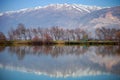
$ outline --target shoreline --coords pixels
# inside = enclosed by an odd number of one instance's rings
[[[120,45],[120,42],[118,41],[97,41],[93,40],[89,41],[38,41],[24,40],[17,40],[15,41],[0,41],[0,46],[3,46],[1,45],[6,46],[19,45]]]

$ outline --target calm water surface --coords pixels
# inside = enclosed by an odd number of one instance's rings
[[[13,47],[0,47],[0,80],[44,80],[120,80],[120,46],[88,46],[90,47],[84,46],[15,46],[17,47],[11,46]]]

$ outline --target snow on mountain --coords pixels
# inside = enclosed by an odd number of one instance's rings
[[[24,13],[37,10],[51,8],[56,10],[59,9],[73,10],[74,9],[79,11],[82,12],[82,11],[85,12],[85,11],[89,13],[92,11],[102,9],[101,7],[94,6],[90,6],[78,4],[68,4],[64,3],[66,4],[52,4],[45,6],[42,7],[40,6],[33,8],[28,8],[22,9],[15,11],[8,11],[4,13],[0,13],[1,15],[0,16],[4,16],[2,15],[6,14],[10,15],[8,14],[20,13]]]
[[[66,28],[73,28],[78,27],[92,30],[94,29],[102,26],[103,27],[108,26],[108,27],[112,25],[112,27],[117,26],[115,27],[119,27],[120,17],[120,8],[119,6],[117,7],[106,8],[94,6],[90,6],[77,4],[51,4],[46,6],[40,7],[40,6],[33,8],[28,8],[15,11],[10,11],[2,13],[0,13],[0,27],[2,27],[0,31],[4,32],[8,31],[11,27],[15,28],[20,23],[26,24],[24,25],[27,27],[42,27],[46,28],[54,26],[58,26]],[[104,17],[104,16],[111,11],[111,15],[108,14],[108,17],[112,17],[110,18]],[[113,19],[114,17],[114,21]]]
[[[81,18],[83,18],[83,19],[81,23],[82,23],[81,27],[82,26],[85,28],[91,27],[94,28],[99,28],[103,27],[110,28],[120,28],[120,6],[118,6],[116,7],[107,8],[96,11],[90,12],[92,13],[87,14]]]

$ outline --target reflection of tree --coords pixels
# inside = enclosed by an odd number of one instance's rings
[[[100,66],[105,67],[105,70],[109,71],[107,72],[112,72],[120,74],[120,70],[119,72],[118,69],[115,67],[120,66],[119,62],[120,64],[120,46],[100,46],[96,48],[96,56],[97,54],[96,58],[93,59],[93,61],[96,60],[96,61]]]
[[[99,55],[105,56],[106,55],[120,55],[120,46],[101,46],[97,47],[96,53]]]
[[[18,54],[17,55],[19,59],[23,59],[26,54],[42,55],[51,55],[53,57],[57,57],[61,55],[66,55],[64,54],[69,55],[67,54],[78,55],[76,56],[86,53],[88,51],[89,47],[83,46],[20,46],[22,47],[18,46],[15,47],[11,46],[13,47],[9,47],[9,51],[12,53]],[[98,56],[101,55],[103,57],[107,55],[120,55],[120,46],[98,46],[96,49],[96,53]]]
[[[116,52],[119,56],[120,54],[120,46],[117,46]]]
[[[118,71],[120,64],[120,58],[119,51],[120,47],[118,46],[99,46],[95,47],[94,45],[94,47],[78,46],[20,46],[12,47],[14,46],[10,47],[9,46],[9,50],[12,54],[16,54],[17,55],[19,60],[25,59],[24,58],[24,56],[30,54],[30,55],[41,56],[43,55],[48,56],[48,55],[53,57],[54,58],[61,56],[68,55],[74,55],[78,56],[83,55],[84,56],[80,60],[80,64],[82,64],[88,67],[90,67],[90,69],[99,70],[106,72],[109,72],[120,73],[120,71]],[[86,58],[85,61],[83,58]],[[79,59],[77,60],[79,63]],[[90,53],[88,54],[85,53]],[[82,59],[83,59],[83,61],[81,60]],[[84,55],[82,54],[84,54],[86,55]]]
[[[84,54],[88,49],[89,48],[85,48],[82,46],[23,46],[19,47],[21,46],[13,47],[14,46],[10,47],[9,46],[9,50],[12,54],[15,53],[18,57],[19,59],[23,59],[26,54],[42,55],[51,55],[53,57],[58,57],[58,56],[66,54],[66,55],[70,54],[74,55],[72,54],[77,55]]]
[[[0,52],[4,51],[5,49],[5,47],[4,46],[0,46]]]
[[[18,46],[16,47],[9,47],[9,51],[13,54],[14,53],[17,55],[19,60],[22,60],[27,52],[26,49],[26,47],[22,47],[22,48]]]

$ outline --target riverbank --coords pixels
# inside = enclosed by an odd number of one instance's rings
[[[120,45],[120,42],[116,41],[98,41],[94,40],[88,41],[38,41],[24,40],[17,40],[15,41],[0,41],[0,45],[7,45],[5,46],[9,45],[7,46],[14,45],[53,45],[57,44],[62,45]]]

